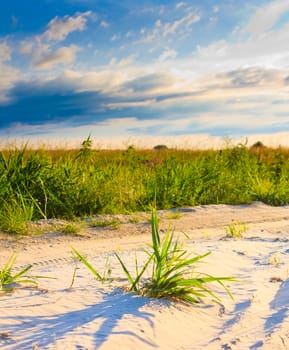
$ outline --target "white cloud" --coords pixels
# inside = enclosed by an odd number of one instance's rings
[[[122,67],[127,66],[129,66],[135,59],[136,55],[131,55],[127,57],[122,59],[118,62],[118,65]]]
[[[265,32],[258,37],[252,37],[244,41],[239,41],[232,43],[223,40],[215,42],[206,47],[198,47],[195,57],[195,63],[201,62],[201,66],[203,66],[205,70],[212,71],[222,71],[232,70],[240,67],[261,66],[269,68],[284,68],[288,67],[289,53],[288,49],[289,37],[289,24],[285,24],[280,30]]]
[[[179,8],[184,6],[187,4],[184,2],[180,2],[176,4],[176,8]]]
[[[171,49],[169,49],[165,50],[159,57],[158,60],[161,62],[163,62],[169,59],[172,59],[176,57],[177,56],[177,52],[175,50]]]
[[[16,69],[8,65],[0,63],[0,103],[4,103],[8,102],[10,98],[9,99],[8,93],[11,88],[13,88],[14,84],[16,83],[20,76],[20,72]]]
[[[199,22],[200,20],[200,16],[197,14],[193,12],[191,12],[187,16],[180,18],[182,19],[177,20],[172,23],[165,23],[163,27],[163,36],[167,36],[169,34],[175,34],[178,29],[183,26],[185,26],[187,30],[191,31],[191,26],[195,23]]]
[[[175,35],[180,32],[191,32],[192,28],[192,25],[200,21],[201,18],[200,15],[195,12],[189,12],[186,16],[182,17],[177,20],[170,22],[162,22],[159,18],[155,23],[155,27],[149,31],[141,30],[142,35],[147,35],[143,39],[144,41],[149,43],[157,40],[161,41],[165,37],[171,35]]]
[[[32,54],[33,50],[34,50],[37,43],[40,44],[39,40],[31,39],[29,40],[24,40],[20,42],[19,48],[19,52],[23,55],[27,56],[31,54]]]
[[[111,37],[111,41],[116,41],[120,39],[120,34],[115,34]]]
[[[75,16],[65,16],[62,18],[56,17],[49,22],[47,31],[43,33],[42,38],[43,38],[49,41],[61,41],[65,40],[67,36],[71,33],[75,31],[82,31],[86,29],[87,18],[93,18],[94,16],[93,11],[89,11],[82,13]]]
[[[109,23],[105,21],[101,21],[100,26],[103,28],[108,28],[109,27]]]
[[[35,58],[34,59],[34,65],[39,69],[49,69],[53,66],[57,64],[65,64],[73,62],[75,58],[76,53],[80,50],[77,46],[73,45],[67,47],[64,46],[60,48],[53,52],[48,51],[48,52],[37,54]]]
[[[10,61],[11,57],[11,50],[9,46],[5,43],[0,43],[0,62],[3,62]]]
[[[79,13],[74,16],[65,16],[61,18],[56,17],[49,22],[47,31],[40,35],[29,38],[22,41],[19,46],[19,52],[23,55],[31,57],[32,63],[33,66],[39,69],[49,69],[57,64],[65,64],[73,62],[75,60],[76,54],[81,49],[75,45],[57,47],[58,42],[65,40],[69,34],[75,31],[82,31],[86,29],[86,25],[88,18],[95,19],[93,11],[88,11],[83,13]]]
[[[135,35],[134,34],[132,31],[128,31],[125,36],[127,37],[125,38],[129,38]]]
[[[259,8],[256,12],[250,19],[246,26],[243,29],[243,31],[248,32],[254,36],[263,34],[263,32],[271,29],[280,17],[285,12],[289,11],[289,0],[275,0]]]
[[[11,49],[9,45],[5,43],[0,43],[0,103],[5,103],[9,98],[7,97],[7,93],[13,86],[19,77],[19,71],[8,64],[5,62],[9,62],[11,59]]]

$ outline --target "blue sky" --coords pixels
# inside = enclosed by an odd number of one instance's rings
[[[121,136],[204,134],[219,136],[246,136],[259,133],[271,133],[289,130],[289,0],[202,0],[197,1],[145,0],[100,1],[96,0],[5,0],[1,2],[0,21],[0,136],[34,138],[85,137],[89,135],[110,137]]]

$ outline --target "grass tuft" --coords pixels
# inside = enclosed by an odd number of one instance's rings
[[[118,253],[114,253],[117,259],[126,276],[129,286],[128,291],[136,293],[143,296],[155,298],[165,298],[177,300],[192,304],[200,302],[204,298],[208,296],[219,301],[219,297],[208,287],[213,283],[217,284],[222,287],[231,298],[233,298],[225,283],[236,281],[231,277],[215,277],[210,275],[195,272],[195,267],[198,262],[208,256],[210,252],[192,257],[174,237],[174,232],[168,229],[163,239],[159,236],[157,212],[153,208],[151,220],[151,232],[152,244],[144,251],[147,255],[147,260],[140,269],[137,256],[135,258],[135,274],[131,273],[123,261]],[[79,259],[102,283],[107,279],[106,275],[100,275],[84,257],[73,248],[73,252]],[[144,274],[150,270],[150,278],[143,278]]]
[[[242,238],[244,233],[247,231],[247,227],[245,224],[238,222],[234,222],[226,227],[226,229],[227,237],[236,238]]]
[[[49,278],[42,276],[35,276],[27,275],[27,273],[32,267],[32,265],[29,265],[18,272],[14,274],[12,271],[16,261],[17,256],[14,252],[10,257],[4,266],[0,270],[0,292],[10,292],[14,290],[17,286],[21,285],[37,287],[38,285],[37,279],[42,278]]]

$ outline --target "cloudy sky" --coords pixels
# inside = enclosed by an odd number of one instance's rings
[[[271,133],[289,130],[289,0],[191,0],[183,1],[161,0],[26,0],[5,0],[1,2],[0,19],[0,136],[25,137],[84,137],[88,135],[112,137],[123,136],[205,134],[216,136],[247,136],[258,133]]]

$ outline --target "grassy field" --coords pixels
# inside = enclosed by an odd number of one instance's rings
[[[191,150],[177,150],[164,148],[147,150],[136,150],[132,145],[124,151],[93,150],[90,137],[82,143],[79,150],[34,150],[27,148],[8,150],[3,149],[0,153],[0,229],[13,233],[24,231],[28,221],[44,218],[61,218],[70,219],[104,213],[128,213],[150,210],[153,201],[159,209],[206,204],[232,204],[249,203],[256,200],[272,205],[285,205],[289,203],[289,149],[285,148],[274,149],[265,147],[260,142],[248,149],[244,144],[220,150],[195,151]]]

